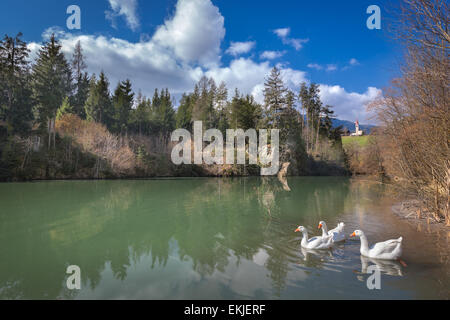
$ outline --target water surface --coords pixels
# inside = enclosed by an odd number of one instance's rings
[[[391,201],[380,184],[344,178],[303,178],[289,178],[288,187],[274,178],[206,179],[172,179],[125,181],[66,181],[0,184],[0,299],[415,299],[450,299],[449,233],[419,231],[390,214]],[[311,235],[318,234],[317,225],[320,220],[325,220],[331,228],[343,220],[348,235],[355,229],[363,229],[371,243],[404,236],[404,259],[408,266],[404,267],[397,263],[382,263],[362,258],[359,253],[359,240],[349,240],[327,251],[310,253],[300,250],[300,235],[293,232],[299,224],[307,227]],[[82,290],[67,290],[65,269],[70,265],[77,265],[81,268]],[[368,265],[378,264],[382,271],[381,290],[369,290],[366,285]]]

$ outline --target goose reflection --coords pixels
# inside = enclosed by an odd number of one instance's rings
[[[400,263],[396,261],[375,259],[366,257],[361,255],[361,262],[362,266],[361,273],[365,274],[369,273],[368,268],[372,265],[376,265],[380,271],[381,272],[387,275],[403,277],[402,267]]]
[[[331,250],[322,250],[306,249],[302,247],[299,248],[301,248],[301,252],[303,256],[303,260],[307,266],[312,266],[316,267],[320,265],[328,258],[332,258],[332,255]]]

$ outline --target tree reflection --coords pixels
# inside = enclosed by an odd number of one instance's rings
[[[233,260],[237,265],[243,260],[253,261],[258,252],[265,251],[267,255],[264,265],[269,275],[274,293],[279,296],[284,288],[291,263],[297,262],[300,249],[300,242],[295,241],[292,227],[300,224],[315,225],[323,215],[333,216],[343,210],[343,200],[349,191],[345,180],[331,179],[325,183],[313,178],[296,179],[290,183],[290,192],[286,192],[287,181],[281,183],[275,178],[244,178],[240,179],[197,179],[134,181],[68,182],[12,185],[12,192],[20,192],[24,198],[20,204],[6,197],[2,205],[8,211],[0,214],[0,218],[6,222],[1,224],[0,277],[0,299],[68,299],[75,298],[77,292],[67,290],[65,286],[67,276],[65,272],[68,265],[75,264],[81,267],[82,287],[96,288],[102,280],[102,272],[109,266],[115,279],[126,281],[129,272],[147,256],[152,257],[147,269],[165,268],[171,255],[180,261],[192,262],[192,269],[202,277],[210,276],[217,272],[224,273]]]

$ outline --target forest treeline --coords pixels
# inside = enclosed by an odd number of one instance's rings
[[[225,133],[226,129],[280,129],[281,161],[291,163],[290,170],[293,175],[320,174],[343,174],[347,173],[341,139],[341,128],[332,128],[333,111],[331,106],[325,105],[320,101],[318,84],[299,84],[299,91],[295,93],[284,85],[280,71],[275,67],[265,80],[264,105],[257,103],[252,95],[244,95],[236,88],[231,96],[225,83],[216,84],[212,78],[201,77],[192,92],[183,94],[176,109],[174,97],[167,88],[155,89],[152,97],[146,97],[140,92],[134,93],[130,78],[117,83],[112,91],[106,73],[88,75],[81,42],[77,42],[70,60],[63,54],[61,44],[53,35],[42,46],[35,61],[30,62],[29,50],[20,33],[15,37],[5,36],[0,45],[0,180],[72,178],[97,178],[195,175],[247,175],[259,173],[258,167],[233,165],[229,166],[174,166],[170,160],[171,145],[170,134],[177,128],[192,130],[193,121],[203,121],[203,129],[216,128]]]

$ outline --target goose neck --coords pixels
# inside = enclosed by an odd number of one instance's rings
[[[369,246],[367,238],[365,235],[366,234],[361,234],[360,238],[361,244],[361,252],[366,251],[370,250],[369,249]]]
[[[308,234],[307,230],[304,230],[303,232],[302,243],[305,244],[308,242]]]
[[[328,229],[326,224],[322,224],[322,236],[327,236],[328,234]]]

